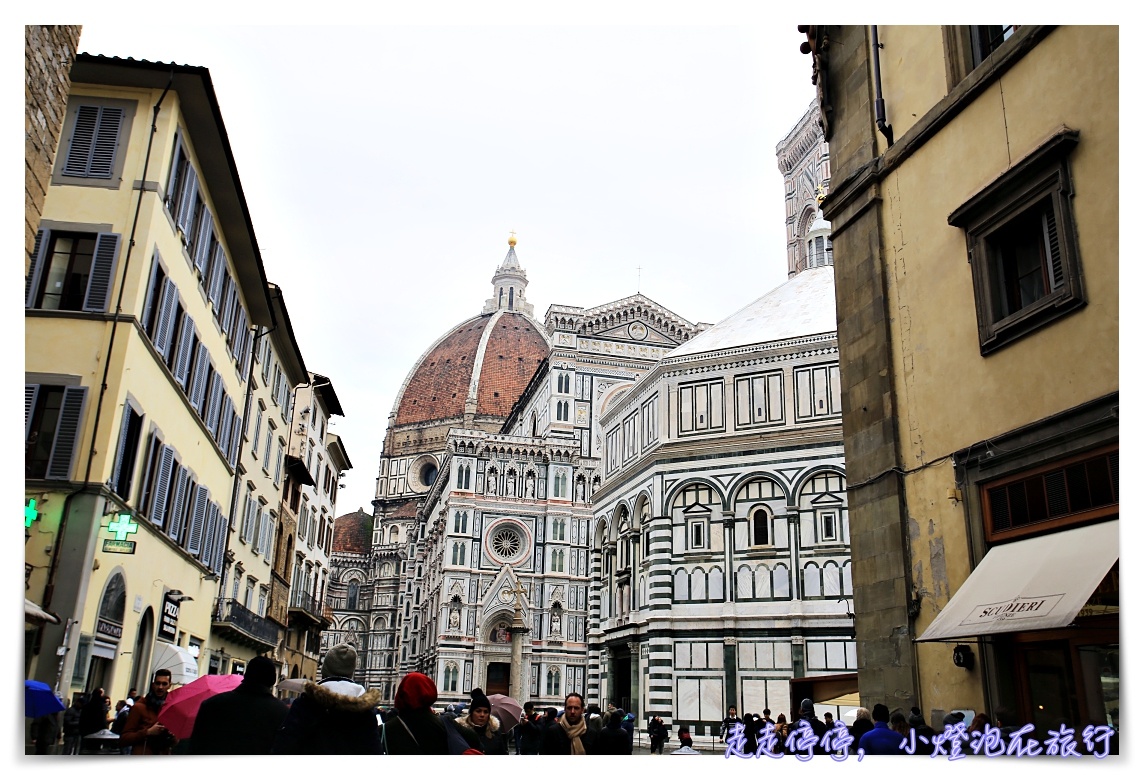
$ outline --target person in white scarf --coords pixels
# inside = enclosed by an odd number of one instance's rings
[[[588,730],[584,716],[584,706],[583,697],[578,693],[571,693],[566,696],[563,715],[545,729],[541,749],[541,755],[587,755],[595,753],[597,732]]]

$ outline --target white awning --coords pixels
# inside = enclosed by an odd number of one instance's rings
[[[1086,527],[1076,528],[1001,545],[992,548],[916,642],[925,642],[1011,632],[1055,628],[1069,625],[1119,557],[1118,519]]]
[[[199,677],[197,661],[187,649],[167,642],[157,641],[151,663],[151,673],[163,668],[170,670],[172,674],[172,684],[181,685],[189,683]]]
[[[61,619],[48,612],[31,600],[25,598],[25,617],[27,622],[39,625],[46,623],[59,624]]]

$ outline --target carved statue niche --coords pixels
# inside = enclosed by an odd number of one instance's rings
[[[509,470],[506,477],[506,486],[505,493],[506,497],[515,498],[516,497],[516,472],[513,470]]]
[[[535,498],[535,484],[536,478],[534,473],[530,471],[527,474],[525,480],[525,497],[531,499]]]

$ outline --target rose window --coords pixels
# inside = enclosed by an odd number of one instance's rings
[[[491,538],[491,545],[494,552],[497,556],[503,559],[513,559],[519,554],[522,548],[522,542],[520,537],[516,530],[511,527],[502,527],[494,532]]]

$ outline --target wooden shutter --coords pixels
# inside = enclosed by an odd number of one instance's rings
[[[45,255],[50,244],[51,231],[47,229],[42,229],[37,232],[29,270],[26,280],[25,294],[26,302],[26,308],[32,308],[35,304],[35,298],[38,292],[40,278],[45,264]]]
[[[1055,214],[1051,206],[1042,216],[1043,229],[1049,268],[1050,289],[1054,291],[1059,289],[1065,284],[1065,274]]]
[[[217,503],[210,501],[207,506],[206,515],[202,538],[199,548],[198,557],[205,564],[209,566],[210,560],[215,544],[215,536],[217,532],[217,525],[219,513]]]
[[[209,491],[204,485],[199,485],[196,489],[192,509],[191,520],[187,536],[186,549],[190,554],[197,554],[201,546],[209,496]]]
[[[212,374],[210,387],[208,394],[205,416],[206,427],[211,434],[215,435],[218,428],[218,420],[222,397],[224,393],[222,380],[220,375],[216,372]]]
[[[92,264],[82,311],[107,312],[109,304],[109,300],[113,284],[113,276],[117,259],[121,235],[113,233],[100,233],[97,237]]]
[[[188,317],[180,334],[174,367],[174,374],[181,387],[187,390],[190,377],[191,359],[195,344],[195,336],[196,332],[193,324]]]
[[[177,542],[185,524],[186,510],[189,489],[193,483],[188,470],[185,466],[180,466],[176,474],[175,483],[175,491],[171,505],[171,515],[168,519],[167,527],[167,533],[169,537]]]
[[[234,419],[231,438],[230,447],[228,454],[228,462],[232,467],[236,467],[238,456],[239,455],[242,441],[242,428],[243,420],[242,416],[236,413]]]
[[[80,433],[80,425],[84,403],[86,398],[87,388],[82,386],[69,386],[64,389],[61,411],[45,476],[48,479],[66,480],[70,477]]]
[[[224,278],[227,274],[226,258],[221,244],[216,244],[210,272],[210,281],[208,291],[208,298],[214,307],[216,320],[219,316],[220,300]]]
[[[176,215],[176,225],[182,230],[187,242],[191,238],[188,234],[191,228],[194,215],[198,179],[194,168],[188,159],[179,194],[178,209]]]
[[[126,454],[127,438],[132,412],[130,405],[125,401],[123,405],[123,410],[116,454],[110,484],[111,490],[116,490],[119,484],[122,466]]]
[[[205,278],[207,267],[212,245],[218,245],[212,241],[213,231],[213,217],[209,210],[204,206],[202,210],[201,217],[194,241],[193,254],[193,265]]]
[[[178,194],[175,189],[178,183],[180,168],[186,165],[186,157],[180,132],[176,137],[166,191],[166,203],[168,209],[172,214],[176,214],[176,204]]]
[[[162,357],[167,359],[175,323],[175,316],[177,311],[178,295],[176,286],[171,279],[165,278],[157,315],[154,341],[154,345]]]
[[[207,346],[200,342],[197,351],[189,395],[189,399],[192,405],[196,410],[202,407],[202,403],[206,387],[206,381],[210,367],[209,355]]]
[[[119,108],[84,105],[78,108],[72,136],[63,170],[65,176],[109,179],[112,175],[120,130],[125,110]]]
[[[30,433],[30,429],[33,413],[38,395],[40,385],[36,384],[25,384],[25,439],[26,443]]]
[[[150,515],[151,521],[155,526],[161,529],[165,526],[167,518],[167,507],[174,467],[174,449],[168,445],[164,445],[161,451],[157,473],[155,478],[156,482]]]

